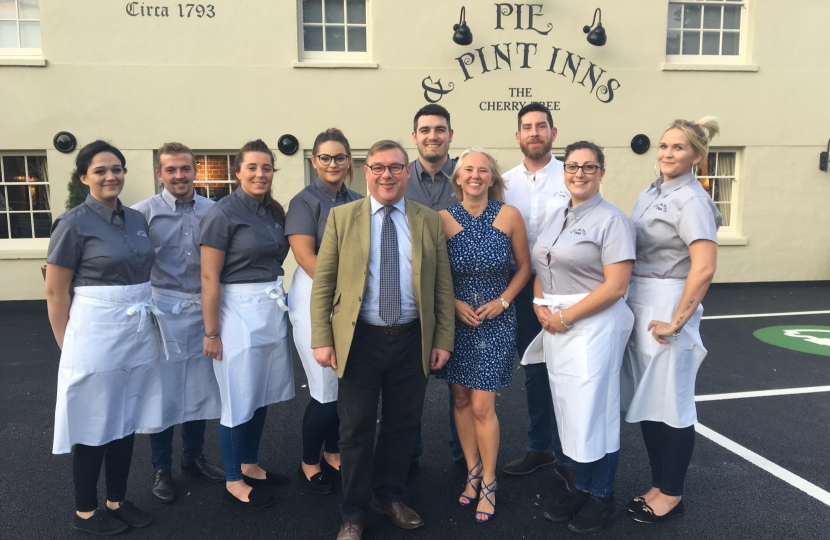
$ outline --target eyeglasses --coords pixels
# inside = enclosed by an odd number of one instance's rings
[[[578,165],[574,163],[565,163],[564,166],[564,170],[569,173],[575,173],[581,168],[585,174],[592,174],[602,167],[592,164]]]
[[[404,169],[407,166],[403,164],[393,164],[386,166],[379,164],[372,165],[368,165],[366,166],[374,175],[379,176],[383,174],[386,169],[390,169],[389,170],[391,174],[400,174]]]
[[[349,160],[350,156],[346,154],[339,154],[335,156],[331,156],[326,154],[319,154],[315,156],[320,163],[324,166],[328,166],[334,159],[335,164],[341,166],[346,164]]]

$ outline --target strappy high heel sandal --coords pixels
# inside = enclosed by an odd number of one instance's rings
[[[480,493],[480,500],[484,499],[493,506],[493,512],[490,513],[477,510],[475,520],[480,523],[485,523],[490,521],[493,519],[495,512],[495,503],[490,499],[490,495],[496,493],[498,485],[495,477],[492,482],[488,484],[482,481]],[[478,517],[478,513],[487,517],[483,519]]]
[[[465,488],[469,485],[473,487],[476,493],[471,497],[462,493],[459,497],[459,504],[463,507],[471,505],[473,501],[477,500],[480,487],[480,483],[482,480],[483,465],[480,459],[473,468],[467,471],[467,478]],[[474,485],[475,480],[479,480],[479,485]]]

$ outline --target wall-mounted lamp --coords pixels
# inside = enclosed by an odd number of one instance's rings
[[[453,26],[454,34],[452,39],[457,44],[466,46],[471,44],[473,40],[473,36],[469,27],[467,26],[465,18],[465,7],[462,6],[459,23]]]
[[[281,136],[278,140],[278,147],[279,151],[285,155],[292,155],[297,152],[299,148],[299,144],[298,139],[294,136],[290,134],[286,134]]]
[[[638,134],[632,138],[631,143],[631,147],[632,151],[639,155],[645,154],[649,150],[650,146],[650,139],[646,135],[642,134]]]
[[[596,8],[591,26],[584,26],[583,29],[584,33],[588,34],[587,41],[591,44],[597,46],[604,46],[607,40],[607,37],[601,21],[601,12],[600,8]],[[597,21],[599,15],[599,21],[595,28],[592,31],[592,28]]]
[[[830,141],[828,141],[828,150],[820,153],[820,160],[819,167],[821,171],[826,172],[828,171],[828,161],[830,158]]]
[[[57,133],[53,139],[53,145],[59,152],[68,154],[74,151],[77,145],[77,141],[74,135],[66,131],[62,131]]]

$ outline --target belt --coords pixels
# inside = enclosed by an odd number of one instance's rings
[[[381,326],[371,325],[358,320],[357,328],[360,330],[367,331],[373,333],[386,334],[394,336],[403,334],[419,326],[421,322],[417,318],[405,324],[397,325]]]

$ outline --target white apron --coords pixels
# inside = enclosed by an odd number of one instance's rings
[[[129,435],[140,429],[158,430],[162,425],[162,391],[160,358],[178,351],[178,346],[172,339],[162,317],[162,312],[153,304],[150,282],[126,286],[75,286],[59,367],[53,450],[55,454],[69,453],[74,444],[100,446]]]
[[[163,313],[165,321],[178,345],[179,352],[170,354],[169,362],[162,363],[161,369],[163,400],[163,415],[162,430],[175,425],[194,420],[207,420],[220,418],[221,400],[212,361],[203,355],[204,324],[201,309],[201,295],[181,292],[153,287],[152,291],[154,302]]]
[[[592,463],[620,449],[620,371],[625,345],[631,332],[634,318],[624,300],[620,299],[604,311],[576,322],[566,333],[552,335],[545,331],[544,348],[559,434],[564,454],[580,463]],[[588,294],[566,295],[545,295],[543,299],[535,299],[534,303],[549,306],[552,312],[561,311],[585,298]]]
[[[293,370],[287,332],[285,296],[281,276],[276,282],[241,284],[221,284],[220,333],[223,346],[223,359],[212,361],[221,396],[222,405],[220,423],[227,427],[234,427],[250,420],[257,408],[294,398]]]
[[[311,346],[311,332],[310,309],[311,293],[313,281],[299,264],[293,277],[288,297],[289,316],[293,327],[294,342],[307,377],[311,397],[321,403],[333,402],[337,400],[338,394],[338,379],[334,369],[321,367],[314,358]]]
[[[627,302],[635,316],[635,326],[627,346],[622,376],[623,411],[627,409],[626,421],[634,423],[646,420],[666,423],[671,427],[682,428],[694,425],[697,420],[694,396],[696,374],[707,353],[700,338],[699,327],[704,308],[700,304],[682,329],[676,341],[669,335],[667,344],[661,344],[655,340],[648,328],[650,320],[671,321],[681,298],[686,280],[646,278],[632,276]]]

